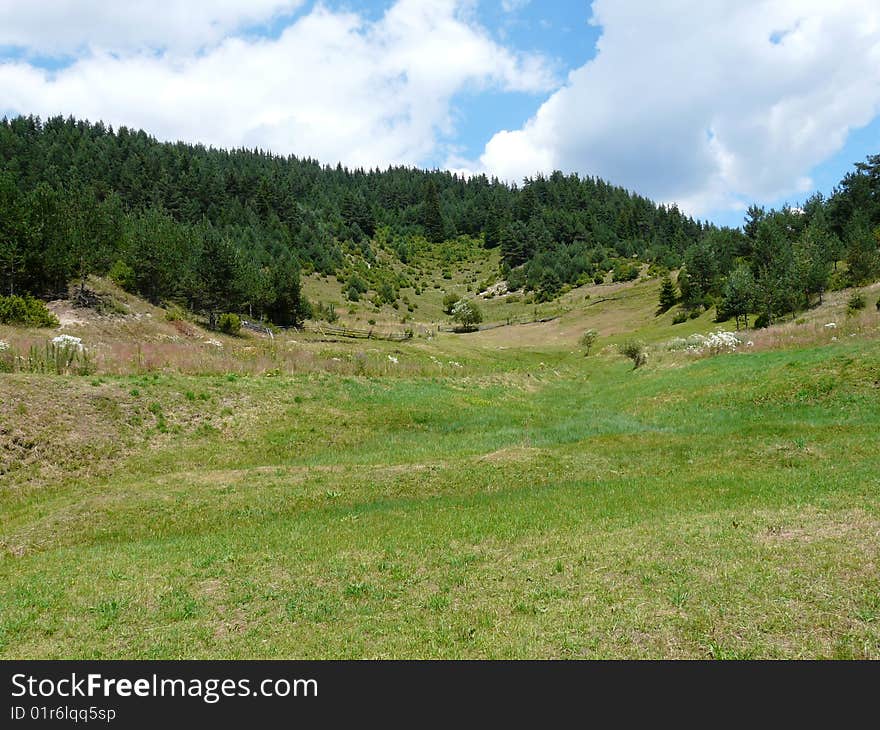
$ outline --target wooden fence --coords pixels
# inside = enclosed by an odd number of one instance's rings
[[[294,329],[330,337],[339,337],[359,339],[369,339],[393,341],[404,341],[413,338],[413,331],[409,329],[401,332],[390,332],[374,329],[359,329],[314,323],[307,323],[298,328],[277,328],[281,329]],[[274,337],[273,332],[270,328],[261,323],[244,320],[242,326],[252,331]]]

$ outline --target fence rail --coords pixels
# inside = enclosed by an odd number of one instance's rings
[[[368,330],[319,324],[305,323],[297,328],[275,328],[283,330],[294,329],[324,336],[358,339],[369,339],[402,342],[414,338],[414,333],[411,328],[401,332],[388,332],[372,328]],[[503,321],[483,324],[469,330],[456,327],[438,325],[431,328],[421,328],[423,335],[430,335],[439,332],[446,332],[459,333],[490,330],[508,326],[533,324],[550,322],[559,319],[559,315],[540,318],[510,317]],[[267,335],[274,339],[273,330],[261,323],[242,320],[242,326],[252,331]]]
[[[304,324],[297,328],[276,328],[285,330],[294,329],[321,335],[328,336],[362,339],[370,339],[394,341],[403,341],[413,338],[413,330],[408,330],[401,332],[388,332],[372,328],[368,330],[336,326],[332,325],[310,324]],[[244,320],[242,326],[252,331],[273,336],[273,330],[261,323]]]
[[[326,336],[332,336],[361,339],[371,339],[395,341],[404,341],[413,338],[413,332],[409,330],[402,332],[389,332],[373,329],[366,330],[329,325],[311,324],[304,324],[300,329],[304,331],[318,334]]]
[[[559,315],[547,317],[526,319],[521,317],[509,317],[505,321],[486,323],[470,329],[464,329],[460,327],[455,327],[439,326],[437,330],[443,332],[464,333],[480,331],[486,331],[508,326],[533,324],[550,322],[559,319]]]

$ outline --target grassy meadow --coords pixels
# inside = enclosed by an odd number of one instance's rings
[[[88,375],[7,373],[0,382],[0,658],[880,658],[880,315],[873,306],[847,319],[842,292],[802,319],[745,335],[753,346],[711,358],[667,349],[665,341],[717,328],[708,314],[679,326],[655,312],[658,282],[578,288],[558,300],[559,320],[462,335],[444,333],[403,343],[326,341],[294,332],[269,342],[251,335],[210,345],[194,324],[191,336],[159,315],[122,324],[103,319],[64,330],[102,344],[95,371]],[[650,344],[648,365],[637,370],[613,346],[633,335]],[[586,326],[598,329],[601,339],[589,358],[575,344]],[[165,354],[151,366],[131,353],[135,341]],[[38,337],[0,330],[2,339]]]

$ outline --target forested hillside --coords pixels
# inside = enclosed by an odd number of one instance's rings
[[[743,229],[709,231],[685,252],[684,265],[678,276],[681,300],[685,309],[717,307],[719,320],[731,319],[744,320],[750,312],[757,315],[756,326],[765,326],[782,316],[807,308],[818,302],[826,290],[865,285],[880,276],[880,154],[856,165],[827,199],[820,194],[813,195],[801,207],[767,211],[757,206],[749,207]],[[661,310],[670,307],[679,293],[670,282],[665,282]],[[852,304],[858,308],[866,304],[857,300]]]
[[[196,309],[252,307],[286,324],[301,315],[295,283],[298,268],[329,273],[339,270],[347,253],[371,259],[370,240],[381,228],[403,258],[418,236],[435,243],[461,235],[484,238],[486,247],[501,246],[506,268],[518,267],[516,277],[551,296],[563,285],[610,267],[621,257],[674,261],[701,235],[703,226],[679,213],[597,179],[561,175],[530,180],[521,188],[479,176],[466,178],[447,172],[398,168],[366,171],[324,166],[313,160],[278,156],[259,150],[218,150],[184,144],[161,143],[143,132],[60,118],[19,117],[0,124],[4,288],[43,294],[64,289],[68,279],[116,268],[115,276],[152,300],[178,298]]]
[[[686,310],[717,308],[722,318],[759,314],[764,322],[809,305],[829,286],[868,282],[880,273],[877,245],[880,238],[880,156],[858,165],[829,200],[814,195],[801,209],[776,211],[750,208],[744,231],[712,227],[600,179],[555,173],[513,186],[495,179],[397,167],[382,171],[323,166],[314,160],[278,156],[262,150],[221,150],[180,143],[161,143],[144,132],[61,118],[20,117],[0,123],[0,271],[3,293],[66,294],[69,283],[100,273],[155,303],[174,300],[197,312],[240,311],[288,325],[310,315],[300,291],[300,272],[343,273],[355,297],[377,283],[362,280],[346,262],[373,262],[377,238],[403,261],[427,247],[462,235],[501,250],[501,275],[513,290],[525,286],[543,299],[553,298],[564,286],[602,280],[610,269],[617,281],[639,276],[633,259],[654,264],[655,273],[684,266],[676,284],[669,282],[661,309],[682,302]]]

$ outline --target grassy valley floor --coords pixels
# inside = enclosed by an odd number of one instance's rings
[[[394,377],[315,373],[240,377],[149,374],[90,377],[8,374],[0,380],[4,452],[0,493],[0,656],[8,658],[389,658],[804,657],[880,658],[880,343],[871,338],[699,359],[668,355],[634,372],[627,360],[607,353],[586,358],[570,349],[520,351],[503,365],[493,339],[461,368]]]

